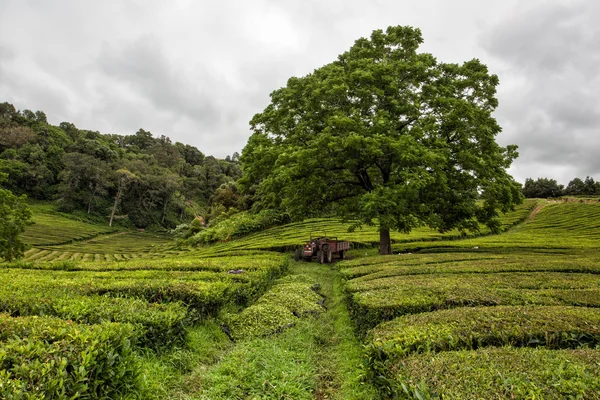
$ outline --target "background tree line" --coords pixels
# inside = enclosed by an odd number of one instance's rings
[[[149,132],[141,129],[132,135],[102,134],[95,131],[79,129],[72,123],[63,122],[56,126],[49,124],[43,111],[17,110],[11,103],[0,103],[0,172],[7,175],[3,187],[18,195],[25,194],[30,198],[42,200],[56,200],[61,210],[67,212],[80,212],[103,217],[111,224],[116,222],[137,227],[160,226],[171,227],[200,215],[210,218],[233,208],[246,209],[245,198],[239,194],[235,182],[242,175],[237,152],[223,160],[207,156],[194,146],[174,143],[166,136],[155,137]]]
[[[596,182],[592,177],[587,176],[584,181],[577,177],[570,181],[566,187],[564,185],[558,184],[556,180],[545,178],[539,178],[535,181],[531,178],[527,178],[522,190],[525,197],[530,198],[544,198],[557,197],[565,195],[578,196],[589,196],[600,195],[600,182]]]

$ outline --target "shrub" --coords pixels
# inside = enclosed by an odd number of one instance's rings
[[[139,367],[132,350],[131,341],[135,336],[132,325],[108,323],[91,326],[82,325],[50,318],[27,317],[13,318],[0,314],[0,397],[4,399],[39,398],[86,398],[90,399],[113,398],[136,389],[138,385]]]
[[[197,233],[188,240],[188,244],[195,245],[212,243],[218,241],[227,241],[236,237],[242,236],[252,232],[260,231],[270,227],[290,222],[290,218],[288,214],[275,210],[263,210],[256,214],[253,214],[245,211],[236,213],[232,215],[227,215],[223,218],[218,218],[213,221],[209,227]]]
[[[309,284],[301,283],[286,283],[276,285],[261,297],[256,304],[273,305],[280,305],[286,308],[296,316],[300,317],[309,314],[317,314],[323,311],[323,307],[319,303],[323,298],[310,288],[312,287]]]
[[[437,310],[468,306],[525,305],[529,304],[546,305],[575,305],[600,306],[600,275],[557,273],[519,273],[467,274],[454,274],[399,276],[356,282],[350,281],[347,286],[349,290],[349,308],[359,333],[364,333],[379,323],[399,316]],[[587,296],[575,296],[579,291],[583,292]],[[574,295],[567,295],[567,291],[572,291]]]
[[[545,346],[549,348],[573,348],[585,346],[593,347],[600,344],[600,310],[580,307],[551,306],[519,307],[488,307],[463,308],[403,316],[378,326],[369,333],[369,344],[372,354],[385,354],[384,359],[403,357],[413,353],[432,352],[467,349],[475,349],[488,346]]]
[[[583,349],[575,350],[556,350],[504,347],[506,348],[487,348],[474,351],[454,351],[435,354],[418,354],[403,359],[392,365],[382,374],[371,378],[378,384],[383,398],[428,399],[447,399],[451,400],[478,399],[597,399],[600,392],[600,367],[598,350]]]
[[[116,322],[129,323],[135,326],[137,341],[140,345],[155,348],[182,342],[185,334],[184,327],[187,315],[187,309],[179,303],[165,304],[150,304],[144,300],[138,299],[114,298],[99,296],[85,296],[70,294],[54,290],[45,290],[41,287],[37,288],[33,287],[28,289],[0,288],[0,311],[6,312],[13,316],[54,316],[87,324],[99,324],[105,322]]]
[[[229,326],[232,339],[237,340],[247,339],[255,337],[265,336],[278,333],[296,324],[297,318],[287,308],[281,305],[267,304],[256,304],[245,309],[239,314],[230,316],[226,320],[228,326]]]
[[[281,279],[253,305],[243,310],[240,314],[227,316],[226,321],[231,331],[231,337],[235,340],[250,338],[278,333],[295,324],[297,319],[309,315],[315,315],[325,310],[320,304],[322,297],[313,290],[315,282],[305,283],[301,280],[313,280],[305,276],[299,276],[298,278],[286,277]]]

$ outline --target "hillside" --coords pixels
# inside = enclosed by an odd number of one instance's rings
[[[232,185],[242,175],[237,154],[220,159],[205,154],[195,147],[178,142],[174,143],[166,136],[155,137],[143,129],[128,135],[103,133],[78,128],[72,123],[62,122],[58,125],[49,124],[43,111],[18,110],[9,102],[0,103],[0,173],[7,173],[7,181],[1,185],[16,194],[26,194],[30,199],[52,201],[65,213],[85,214],[105,223],[130,228],[164,227],[171,228],[200,214],[210,215],[213,208],[238,206],[239,195],[233,191]],[[35,237],[29,237],[30,243],[41,244]],[[41,221],[38,217],[38,223],[53,224],[52,220]]]
[[[28,241],[41,240],[49,224],[58,229],[28,252],[26,261],[0,265],[0,273],[8,284],[0,290],[0,348],[32,371],[24,381],[21,370],[6,366],[0,380],[6,393],[33,392],[45,387],[51,398],[60,398],[60,390],[77,391],[91,398],[198,399],[262,398],[329,399],[426,398],[528,398],[561,399],[569,396],[592,399],[599,390],[600,286],[599,203],[531,201],[501,217],[506,230],[501,234],[461,237],[453,232],[443,235],[424,229],[393,237],[395,249],[406,253],[383,256],[376,255],[377,230],[367,227],[347,233],[347,225],[332,219],[318,219],[281,226],[222,243],[191,249],[176,249],[172,240],[153,233],[121,230],[108,232],[99,224],[66,216],[45,204],[33,204],[39,224],[28,228]],[[331,266],[292,261],[288,251],[307,239],[311,232],[322,231],[356,243],[348,258]],[[66,371],[82,368],[94,375],[88,387],[79,386],[75,372],[62,372],[60,365],[72,366]],[[54,364],[37,364],[41,357],[34,348],[49,354]],[[94,345],[94,358],[81,358],[78,354]],[[69,338],[56,342],[47,341],[48,336]]]

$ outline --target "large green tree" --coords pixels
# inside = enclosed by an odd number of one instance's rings
[[[27,246],[20,240],[19,235],[23,233],[27,225],[30,224],[31,212],[26,203],[26,196],[16,196],[8,190],[4,189],[0,186],[0,259],[11,261],[15,258],[21,258]],[[6,178],[6,174],[0,173],[0,185],[4,182]]]
[[[522,199],[520,187],[506,171],[517,154],[515,145],[501,147],[494,139],[501,129],[492,114],[498,103],[495,96],[498,77],[489,73],[486,66],[476,59],[458,65],[439,62],[430,54],[417,52],[423,38],[419,29],[399,26],[374,31],[370,37],[358,39],[353,46],[334,61],[301,78],[289,78],[287,86],[271,93],[271,104],[250,121],[254,132],[241,157],[245,176],[240,184],[255,195],[263,207],[282,205],[297,218],[326,212],[380,227],[380,253],[390,254],[390,229],[408,232],[415,227],[426,225],[442,231],[453,229],[478,230],[481,222],[495,230],[499,229],[498,212],[508,210]]]

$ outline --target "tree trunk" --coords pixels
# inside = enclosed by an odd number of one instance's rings
[[[388,228],[380,228],[380,247],[379,254],[382,255],[386,255],[391,254],[391,247],[390,232]]]
[[[161,220],[161,224],[164,224],[165,219],[166,215],[166,211],[168,203],[168,201],[165,201],[163,208],[162,216]]]
[[[112,227],[112,225],[114,217],[120,198],[121,193],[121,189],[119,188],[117,193],[115,197],[115,201],[112,209],[110,218],[109,222],[109,226]]]

